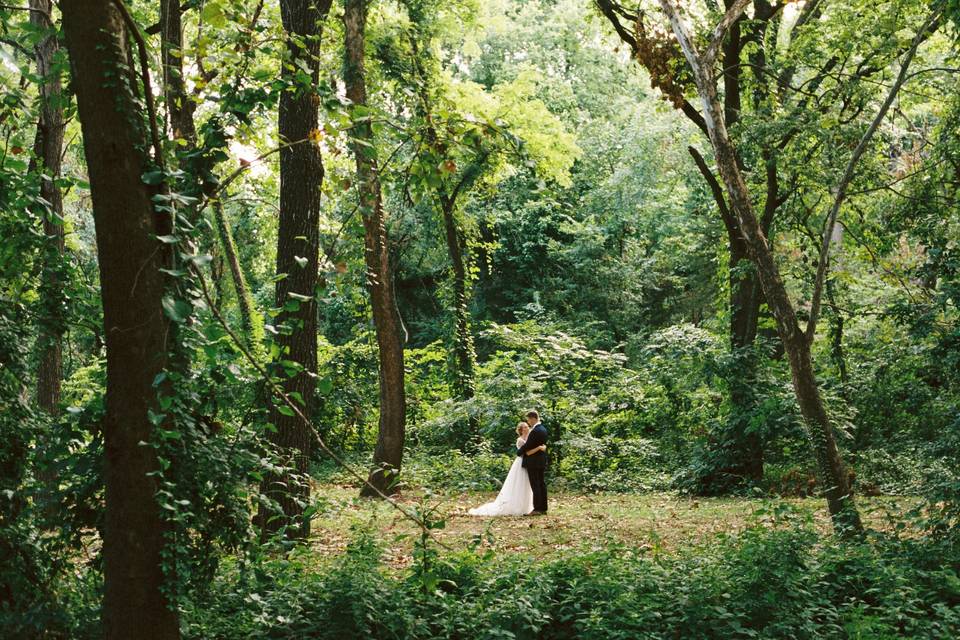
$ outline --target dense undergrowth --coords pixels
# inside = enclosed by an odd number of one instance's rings
[[[948,638],[960,634],[960,558],[954,545],[876,535],[854,543],[820,539],[807,522],[794,521],[788,510],[773,508],[774,525],[757,525],[735,536],[726,535],[674,553],[643,552],[616,546],[578,550],[538,563],[523,554],[494,557],[477,549],[451,554],[420,546],[412,568],[394,571],[381,562],[382,544],[371,531],[358,530],[346,554],[319,566],[308,552],[255,565],[232,565],[218,577],[208,593],[185,607],[185,638],[543,638],[646,638]]]

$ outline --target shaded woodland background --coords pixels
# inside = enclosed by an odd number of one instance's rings
[[[960,107],[955,0],[626,2],[607,0],[396,0],[160,0],[26,0],[0,9],[0,633],[9,638],[677,638],[944,638],[960,634],[960,480],[956,461],[960,444]],[[540,410],[551,433],[549,483],[558,514],[527,527],[465,519],[462,511],[496,491],[509,466],[514,424],[528,407]],[[552,552],[526,558],[537,538]]]

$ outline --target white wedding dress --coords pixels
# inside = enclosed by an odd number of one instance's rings
[[[525,515],[533,511],[533,494],[530,484],[527,470],[522,467],[522,458],[517,455],[495,500],[479,507],[469,509],[468,514],[476,516],[512,516]],[[518,449],[524,443],[524,439],[517,439]]]

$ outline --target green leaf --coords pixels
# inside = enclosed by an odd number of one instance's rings
[[[142,174],[141,178],[144,183],[150,185],[158,185],[162,183],[165,177],[162,171],[156,170],[152,170],[154,171],[149,171]]]
[[[277,410],[280,414],[292,417],[296,415],[294,411],[289,407],[285,405],[278,405]]]
[[[169,296],[165,296],[162,300],[162,307],[164,312],[172,321],[180,323],[187,319],[190,315],[192,308],[186,301],[180,300],[175,300]]]
[[[333,387],[333,380],[328,376],[319,380],[317,384],[317,388],[319,392],[324,395],[328,394],[332,391]]]
[[[209,1],[204,5],[200,15],[202,20],[215,28],[223,27],[226,23],[227,19],[223,9],[219,2],[213,1]]]

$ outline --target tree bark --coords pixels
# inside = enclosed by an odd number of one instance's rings
[[[141,445],[152,440],[153,428],[147,411],[157,410],[154,377],[166,367],[170,324],[161,307],[166,283],[159,269],[164,266],[164,250],[154,236],[169,231],[169,218],[154,211],[151,198],[157,192],[140,179],[151,163],[146,152],[150,145],[139,110],[127,29],[115,4],[110,0],[75,0],[61,5],[91,187],[100,273],[107,354],[106,410],[104,418],[106,509],[103,536],[104,588],[102,616],[105,638],[116,640],[142,637],[146,629],[152,639],[179,639],[178,615],[164,597],[163,553],[165,527],[156,498],[158,462],[153,447]]]
[[[763,477],[763,441],[759,434],[750,429],[750,415],[757,404],[753,388],[757,363],[753,348],[757,334],[760,307],[763,301],[762,292],[737,221],[727,204],[722,187],[698,150],[691,146],[688,150],[711,190],[728,235],[729,336],[733,363],[731,374],[728,379],[731,414],[712,446],[721,449],[718,464],[697,479],[697,491],[704,494],[723,493],[743,479],[758,481]],[[729,113],[739,114],[739,102],[732,104],[728,101],[725,107]]]
[[[351,144],[356,163],[358,189],[365,233],[365,258],[380,360],[380,415],[379,430],[369,482],[382,491],[388,492],[401,467],[405,434],[405,409],[403,331],[394,291],[388,241],[374,135],[368,116],[364,66],[365,54],[365,31],[367,12],[367,0],[346,0],[344,10],[345,65],[344,74],[347,96],[353,106],[354,131]],[[376,494],[366,485],[360,493],[366,497]]]
[[[187,95],[183,74],[182,53],[183,49],[182,30],[182,11],[180,0],[160,0],[161,55],[163,68],[163,82],[170,128],[174,139],[181,139],[193,144],[196,140],[196,132],[193,117],[194,106]]]
[[[47,239],[43,259],[41,293],[45,318],[41,324],[38,339],[40,351],[37,393],[38,406],[52,414],[59,413],[62,373],[62,337],[65,330],[65,304],[63,267],[65,250],[62,194],[55,181],[61,174],[61,159],[65,130],[62,87],[60,77],[52,68],[59,46],[51,14],[52,0],[30,0],[29,20],[34,27],[48,33],[34,46],[37,74],[41,82],[39,87],[40,111],[34,146],[34,153],[41,166],[36,167],[41,171],[40,197],[47,202],[43,215],[43,232]]]
[[[277,242],[276,271],[282,277],[275,285],[275,305],[283,310],[277,318],[279,360],[294,363],[292,372],[278,362],[273,369],[282,380],[283,392],[302,402],[303,414],[310,419],[315,408],[317,357],[317,309],[316,294],[319,254],[319,218],[324,170],[319,146],[307,141],[319,126],[319,100],[314,88],[319,78],[319,56],[322,25],[332,0],[280,0],[281,17],[287,40],[287,57],[280,66],[284,89],[280,96],[278,127],[283,147],[280,152],[280,211]],[[282,404],[276,402],[271,406],[270,419],[275,428],[270,438],[279,448],[296,475],[268,476],[263,483],[264,492],[279,503],[283,516],[272,518],[263,507],[257,517],[264,531],[274,531],[284,526],[289,537],[308,537],[310,520],[302,518],[311,489],[306,479],[313,438],[310,427],[298,416],[281,413]],[[309,69],[310,83],[304,83],[296,79],[303,69]]]
[[[854,503],[847,475],[837,448],[832,425],[822,401],[812,364],[810,342],[801,328],[765,234],[754,212],[748,188],[738,165],[736,152],[727,130],[723,110],[718,99],[716,85],[712,76],[712,65],[706,65],[696,50],[688,29],[670,0],[660,0],[661,7],[670,20],[671,26],[692,71],[703,106],[703,115],[721,176],[725,185],[731,211],[736,215],[750,259],[755,263],[764,294],[773,314],[790,363],[793,384],[800,409],[806,423],[825,496],[836,528],[841,532],[862,531],[859,513]],[[723,33],[719,29],[714,38],[723,38]]]

